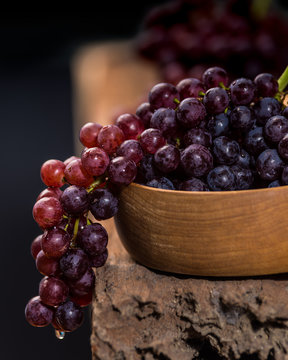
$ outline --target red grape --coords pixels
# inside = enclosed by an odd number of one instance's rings
[[[53,197],[49,197],[49,198],[46,197],[41,199],[36,202],[33,208],[33,216],[35,220],[39,225],[40,227],[44,229],[52,227],[57,225],[62,219],[63,213],[64,213],[61,205],[59,200]]]
[[[53,159],[44,162],[41,168],[41,178],[45,185],[55,187],[59,187],[63,186],[64,182],[64,173],[65,165],[62,161]]]

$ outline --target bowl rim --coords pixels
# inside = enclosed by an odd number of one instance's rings
[[[244,194],[259,193],[275,192],[280,191],[278,192],[283,191],[288,188],[288,185],[282,185],[277,187],[267,188],[251,189],[243,190],[221,191],[195,191],[173,190],[156,188],[145,185],[133,182],[128,185],[128,187],[130,187],[137,188],[153,192],[171,194],[175,194],[193,196],[201,194],[203,196],[214,196],[212,195],[219,196],[227,196]]]

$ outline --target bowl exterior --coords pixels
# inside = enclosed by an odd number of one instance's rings
[[[131,256],[140,263],[151,268],[163,271],[193,275],[208,276],[250,276],[283,273],[288,271],[288,185],[276,188],[226,192],[195,192],[173,191],[156,189],[136,184],[131,184],[122,191],[119,203],[119,211],[115,218],[115,223],[122,243]]]

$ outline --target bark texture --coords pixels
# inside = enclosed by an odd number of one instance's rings
[[[109,259],[104,267],[97,269],[97,277],[93,305],[91,341],[93,360],[111,359],[146,359],[174,360],[207,359],[246,359],[257,360],[288,359],[288,338],[287,334],[288,322],[288,279],[285,275],[266,278],[244,279],[203,279],[156,272],[134,262],[124,250],[110,220],[107,227],[110,233]]]

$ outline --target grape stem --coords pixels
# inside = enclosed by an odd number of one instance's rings
[[[287,87],[288,83],[288,65],[282,74],[279,78],[278,80],[279,92],[285,91],[283,90]]]
[[[76,245],[75,241],[77,237],[79,226],[80,217],[79,219],[78,217],[75,221],[74,227],[72,240],[71,242],[71,246],[72,248],[76,247]]]
[[[86,189],[86,190],[89,194],[92,191],[103,182],[104,178],[103,180],[103,177],[99,177],[87,188]]]

